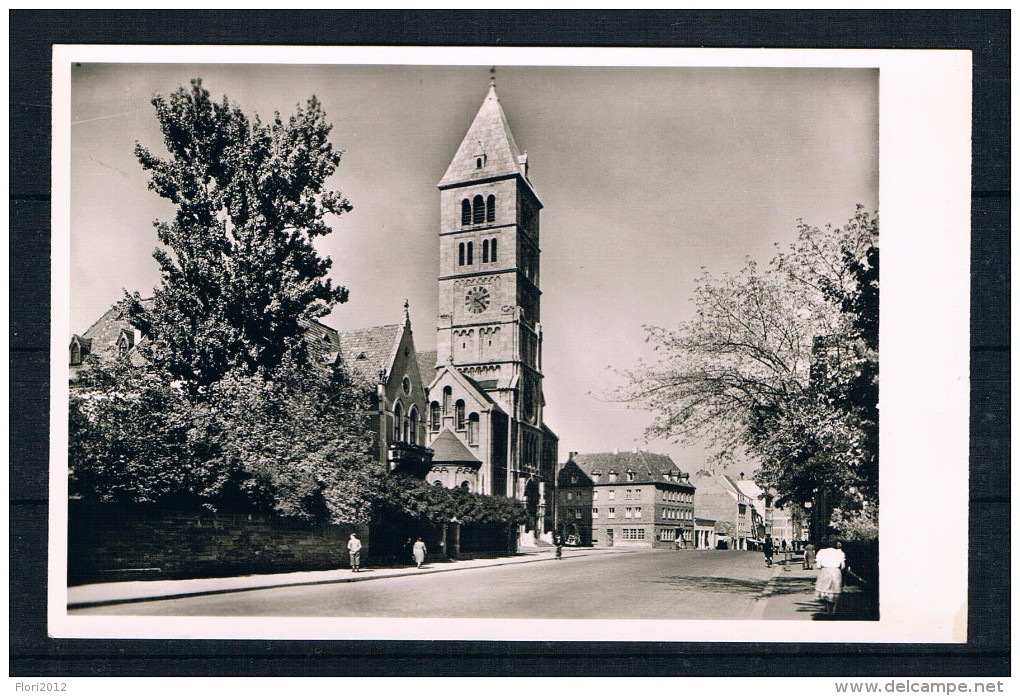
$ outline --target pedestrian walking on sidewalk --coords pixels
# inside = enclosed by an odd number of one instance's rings
[[[362,547],[362,543],[356,536],[356,534],[352,533],[348,542],[347,546],[350,556],[350,563],[352,572],[358,572],[360,569],[360,563]]]
[[[804,546],[804,552],[803,569],[808,570],[813,569],[815,563],[816,551],[815,546],[809,542]]]
[[[835,613],[842,590],[843,583],[842,572],[846,565],[845,553],[841,550],[839,542],[826,541],[822,543],[823,548],[817,553],[816,560],[819,570],[815,588],[817,598],[826,605],[826,613],[831,615]]]
[[[417,567],[420,569],[425,560],[427,551],[426,546],[422,539],[419,537],[413,545],[412,554]]]
[[[771,536],[766,536],[763,546],[763,551],[765,558],[767,567],[771,567],[773,563],[774,545]]]
[[[555,556],[556,560],[561,560],[563,553],[563,540],[558,538],[556,542],[555,551]]]

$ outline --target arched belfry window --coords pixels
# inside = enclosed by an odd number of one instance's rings
[[[489,263],[489,240],[485,239],[487,240],[483,240],[482,255],[482,259],[483,263]]]
[[[467,199],[463,199],[461,205],[461,225],[464,226],[471,224],[472,213],[471,202]]]
[[[403,411],[402,407],[399,401],[394,405],[394,416],[393,441],[399,441],[401,438],[402,417]]]
[[[450,412],[451,405],[452,401],[452,387],[446,386],[443,390],[443,406],[442,406],[444,414]]]
[[[486,201],[486,221],[491,223],[495,221],[495,205],[496,201],[494,195],[489,195]]]
[[[476,195],[473,200],[473,217],[472,222],[475,224],[483,223],[485,220],[485,204],[481,195]]]
[[[430,408],[430,429],[433,431],[438,431],[440,426],[440,404],[436,401],[432,401]]]
[[[473,242],[469,241],[466,245],[466,265],[473,265]]]
[[[455,407],[456,411],[455,416],[455,426],[457,430],[464,430],[465,426],[465,404],[463,400],[457,400]]]
[[[489,247],[490,255],[490,262],[496,263],[497,259],[497,239],[493,238],[490,242],[490,249]]]
[[[458,256],[458,265],[462,267],[465,263],[465,243],[461,242],[459,245]]]

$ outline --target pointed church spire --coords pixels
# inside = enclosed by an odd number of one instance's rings
[[[405,325],[410,326],[409,302],[405,297],[405,301],[403,306],[404,308]]]
[[[490,69],[490,85],[485,98],[438,187],[444,189],[481,180],[516,175],[526,177],[526,167],[521,161],[521,153],[514,140],[495,88],[495,67]]]

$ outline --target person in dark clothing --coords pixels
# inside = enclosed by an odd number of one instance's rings
[[[774,545],[771,536],[766,536],[763,546],[763,551],[765,558],[767,567],[771,567],[773,563]]]

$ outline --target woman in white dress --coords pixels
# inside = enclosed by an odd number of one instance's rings
[[[845,553],[841,550],[839,542],[831,543],[822,543],[823,548],[816,553],[815,562],[819,569],[815,590],[817,598],[826,604],[827,613],[831,615],[835,613],[843,585],[842,572],[846,565]]]
[[[420,568],[425,559],[427,551],[426,547],[421,538],[418,538],[414,545],[413,544],[412,554],[416,564],[417,568]]]

